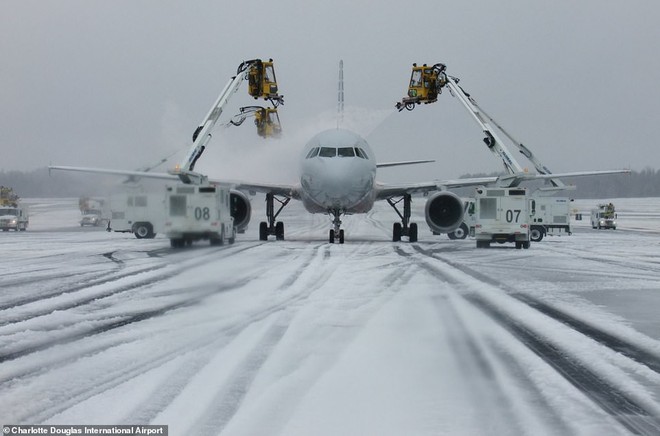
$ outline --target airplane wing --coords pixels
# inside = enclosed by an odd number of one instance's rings
[[[545,174],[529,173],[519,173],[503,175],[496,177],[483,177],[447,180],[438,180],[430,182],[409,184],[394,185],[380,184],[376,185],[377,193],[376,199],[385,199],[406,194],[425,193],[433,191],[462,187],[484,185],[515,186],[524,181],[543,180],[562,178],[567,178],[587,176],[593,176],[617,174],[628,174],[632,171],[628,169],[621,170],[604,170]]]
[[[270,193],[280,196],[298,199],[300,198],[298,186],[293,185],[248,183],[224,179],[219,179],[207,178],[210,183],[227,186],[244,191]],[[88,167],[60,166],[48,166],[49,170],[57,170],[89,173],[96,174],[103,174],[123,176],[168,180],[173,182],[180,181],[181,177],[176,173],[164,173],[122,170],[108,169]]]
[[[84,167],[62,166],[49,166],[48,170],[58,170],[78,172],[82,172],[100,174],[117,175],[131,177],[140,177],[169,180],[179,180],[179,177],[175,175],[167,173],[162,173],[138,171],[105,169],[101,168]]]
[[[437,180],[429,182],[391,185],[377,183],[376,188],[377,194],[375,199],[385,199],[406,194],[428,193],[428,192],[461,187],[482,185],[496,183],[499,177],[481,177],[479,178],[470,178],[450,180]]]
[[[396,162],[380,163],[376,164],[377,168],[391,167],[396,166],[411,165],[418,164],[435,162],[435,160],[417,160],[413,161],[400,161]]]
[[[543,180],[589,176],[597,176],[619,174],[628,174],[632,171],[628,169],[622,169],[620,170],[606,170],[584,171],[575,172],[557,173],[542,174],[534,173],[516,173],[499,176],[496,185],[503,186],[517,186],[522,182],[526,181]]]

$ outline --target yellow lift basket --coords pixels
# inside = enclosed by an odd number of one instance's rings
[[[438,96],[447,82],[447,77],[445,73],[446,66],[440,63],[432,66],[425,64],[422,66],[413,65],[411,77],[408,89],[408,97],[403,98],[396,106],[400,112],[404,107],[409,110],[413,110],[416,104],[424,103],[427,104],[437,101]]]
[[[274,68],[274,64],[272,58],[268,61],[264,61],[258,60],[252,64],[248,73],[248,93],[256,99],[261,98],[272,101],[275,106],[283,102],[283,97],[278,94],[278,88]]]
[[[262,108],[255,112],[255,124],[257,127],[257,131],[258,135],[265,138],[272,137],[276,137],[280,136],[282,129],[280,122],[278,113],[276,108]]]

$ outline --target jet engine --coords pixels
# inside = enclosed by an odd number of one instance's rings
[[[230,190],[230,201],[231,215],[234,219],[234,225],[239,233],[244,233],[249,223],[251,216],[251,202],[246,194],[237,190]]]
[[[463,201],[454,193],[447,191],[442,191],[432,195],[426,202],[425,211],[426,221],[430,229],[435,233],[449,233],[458,228],[463,221],[464,209]]]

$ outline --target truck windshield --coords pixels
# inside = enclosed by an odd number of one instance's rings
[[[4,208],[0,209],[0,215],[17,215],[17,209],[13,208]]]

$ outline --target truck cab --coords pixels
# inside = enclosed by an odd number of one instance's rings
[[[16,231],[24,231],[27,229],[29,220],[27,207],[18,205],[14,206],[0,206],[0,230],[5,231],[13,230]]]
[[[614,205],[611,203],[607,204],[602,204],[598,205],[598,207],[591,210],[591,225],[593,229],[611,229],[615,230],[617,226],[617,216]]]

